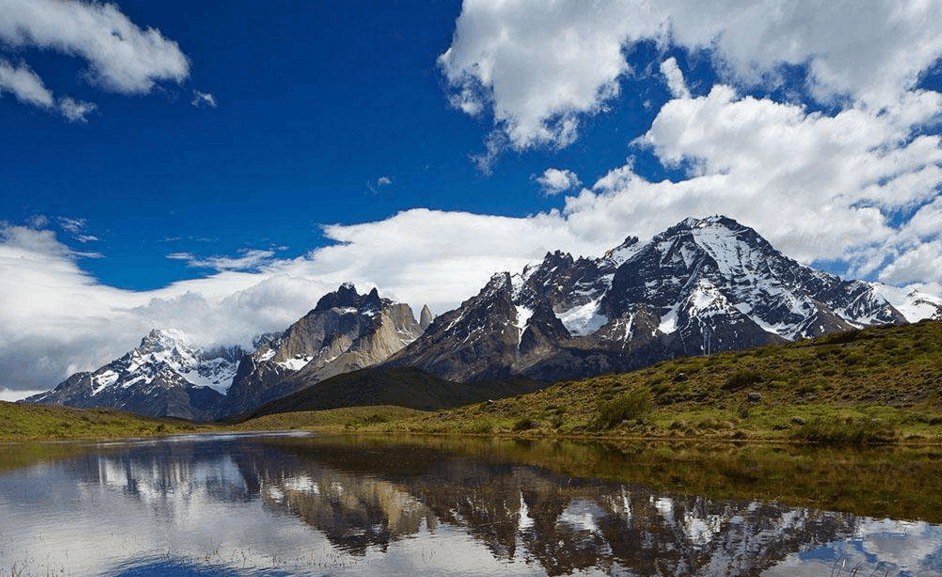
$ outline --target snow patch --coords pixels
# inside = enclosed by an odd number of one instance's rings
[[[594,300],[582,305],[577,306],[561,313],[556,313],[557,317],[571,334],[575,336],[585,336],[595,332],[603,326],[608,323],[608,318],[598,312],[599,304],[599,300]]]
[[[675,332],[677,329],[678,312],[679,306],[676,305],[667,311],[667,313],[661,317],[659,325],[657,330],[665,334],[669,334]]]
[[[534,314],[533,310],[523,306],[515,306],[516,310],[516,321],[513,325],[517,327],[521,334],[525,329],[529,320]]]
[[[92,378],[93,386],[92,397],[106,388],[114,384],[119,379],[119,375],[110,369]]]
[[[642,251],[647,245],[640,242],[636,239],[632,239],[634,242],[627,242],[606,253],[605,257],[617,267],[626,262]]]
[[[313,358],[312,356],[296,356],[296,357],[277,363],[280,366],[292,371],[298,371],[308,364]]]

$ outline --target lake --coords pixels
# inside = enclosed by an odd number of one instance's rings
[[[0,446],[0,575],[148,575],[398,575],[877,576],[942,576],[941,449],[809,450],[786,447],[702,446],[679,443],[606,445],[502,440],[398,439],[271,434],[265,435],[199,435],[123,442]]]

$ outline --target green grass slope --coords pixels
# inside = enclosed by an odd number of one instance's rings
[[[788,344],[706,356],[677,359],[629,373],[562,382],[537,393],[461,407],[399,422],[378,425],[372,428],[425,433],[455,433],[632,437],[702,437],[740,439],[777,439],[829,444],[860,444],[886,442],[942,440],[942,321],[926,321],[912,325],[873,328]]]
[[[209,430],[214,427],[206,425],[196,425],[185,420],[145,417],[111,409],[77,409],[64,407],[18,404],[0,401],[0,442],[8,442],[40,440],[118,438],[159,435]]]
[[[411,367],[387,369],[364,369],[331,377],[298,392],[266,404],[248,413],[232,418],[226,422],[237,423],[271,414],[305,411],[314,411],[359,406],[391,405],[424,411],[460,406],[485,400],[533,392],[547,385],[520,377],[499,381],[484,381],[469,383],[454,383]]]

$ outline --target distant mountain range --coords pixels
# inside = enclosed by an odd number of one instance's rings
[[[335,376],[367,367],[388,368],[413,367],[454,383],[501,379],[514,375],[544,382],[640,368],[668,358],[705,354],[811,337],[875,325],[913,322],[926,318],[942,318],[942,300],[924,293],[860,281],[850,281],[804,266],[777,251],[753,230],[723,216],[685,220],[644,243],[633,236],[598,259],[579,258],[557,251],[518,274],[497,273],[476,296],[434,319],[426,306],[417,322],[410,306],[380,298],[376,290],[361,296],[350,283],[320,298],[315,308],[281,334],[259,336],[250,352],[237,347],[203,351],[177,330],[153,330],[134,351],[93,372],[75,374],[51,391],[29,398],[27,402],[85,407],[114,407],[148,415],[210,420],[245,412]],[[332,388],[331,403],[343,403]],[[351,404],[363,396],[350,391]]]

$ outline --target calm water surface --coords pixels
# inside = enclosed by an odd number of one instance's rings
[[[653,489],[638,483],[602,481],[576,477],[533,463],[546,461],[547,447],[537,444],[405,444],[346,438],[231,436],[198,436],[93,445],[68,456],[26,458],[36,447],[7,447],[0,454],[0,577],[11,575],[406,575],[871,576],[942,576],[942,524],[894,520],[787,506],[760,500],[720,499]],[[567,460],[592,459],[592,447],[567,452]]]

